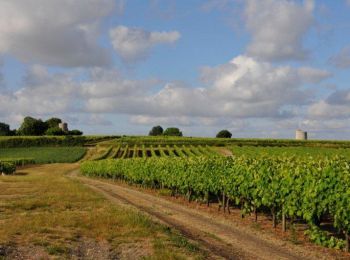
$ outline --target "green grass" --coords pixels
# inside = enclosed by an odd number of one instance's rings
[[[327,156],[333,156],[337,155],[347,157],[345,158],[350,158],[350,148],[333,148],[311,147],[263,147],[241,146],[243,147],[237,146],[232,146],[231,149],[234,155],[239,156],[243,155],[253,157],[264,155],[278,156],[283,155],[292,155],[296,156],[301,157],[311,156],[317,158],[321,158]]]
[[[86,149],[82,147],[32,147],[28,148],[8,148],[0,149],[0,159],[17,158],[29,158],[34,159],[35,163],[39,164],[48,163],[70,163],[75,162],[81,159],[86,153]]]

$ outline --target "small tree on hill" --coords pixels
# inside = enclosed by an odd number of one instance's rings
[[[182,132],[178,129],[180,128],[170,127],[172,128],[167,128],[163,133],[164,136],[183,136]]]
[[[154,126],[149,133],[149,136],[159,136],[163,134],[163,129],[162,127],[158,125],[159,126]]]
[[[216,137],[219,138],[230,138],[232,137],[232,133],[227,130],[221,130],[221,131],[217,133]]]

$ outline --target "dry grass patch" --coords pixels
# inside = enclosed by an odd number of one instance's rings
[[[154,222],[144,215],[129,209],[115,206],[99,194],[94,192],[74,179],[67,177],[67,173],[77,168],[75,164],[53,164],[21,169],[23,175],[7,176],[0,176],[0,259],[6,257],[10,258],[19,257],[24,258],[35,255],[46,258],[62,257],[66,258],[77,257],[92,259],[103,259],[116,257],[121,258],[140,258],[147,257],[153,259],[175,259],[204,257],[202,252],[179,235]]]

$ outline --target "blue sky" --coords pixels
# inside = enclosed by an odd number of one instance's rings
[[[45,119],[54,116],[60,117],[69,123],[70,127],[82,129],[86,134],[146,134],[153,125],[178,126],[188,136],[212,136],[223,128],[230,130],[234,137],[247,137],[292,138],[296,128],[305,129],[313,139],[349,139],[350,129],[350,91],[349,87],[350,53],[350,1],[344,0],[331,1],[321,0],[192,0],[188,1],[162,0],[138,1],[134,0],[29,0],[2,0],[0,7],[0,121],[7,122],[14,128],[18,127],[23,117],[28,115]]]

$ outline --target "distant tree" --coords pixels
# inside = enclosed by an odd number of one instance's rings
[[[68,132],[68,135],[72,135],[79,136],[83,135],[83,132],[79,130],[72,130]]]
[[[163,133],[164,136],[183,136],[182,132],[178,129],[180,128],[170,127],[172,128],[167,128]]]
[[[219,138],[230,138],[232,137],[232,133],[227,130],[221,130],[221,131],[217,133],[216,137]]]
[[[0,136],[6,136],[10,135],[11,131],[10,130],[10,126],[8,124],[4,123],[1,123],[0,121]]]
[[[23,122],[21,125],[21,126],[18,131],[20,135],[37,136],[43,135],[47,130],[48,129],[48,125],[40,119],[36,119],[31,117],[25,117]]]
[[[149,133],[149,136],[159,136],[163,134],[163,128],[160,126],[154,126]]]
[[[45,133],[45,135],[54,136],[62,136],[67,134],[64,131],[58,127],[52,127],[48,129]]]
[[[52,117],[54,118],[51,118],[45,121],[46,125],[47,123],[48,128],[54,128],[59,126],[59,123],[62,123],[62,120],[58,118]]]

